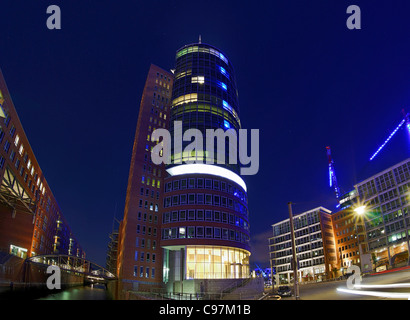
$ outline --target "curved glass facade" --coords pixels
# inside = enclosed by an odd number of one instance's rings
[[[164,199],[161,230],[161,246],[165,249],[167,257],[164,261],[164,281],[177,285],[180,280],[211,279],[236,279],[249,277],[250,232],[246,185],[239,175],[240,164],[230,162],[232,150],[236,151],[234,157],[238,160],[238,149],[230,149],[231,143],[236,143],[241,125],[239,115],[238,96],[233,67],[227,58],[221,51],[209,45],[200,43],[185,46],[177,51],[170,114],[170,130],[172,143],[171,162],[166,168],[169,176],[164,179]],[[183,142],[180,150],[174,150],[175,137],[181,137],[188,129],[198,129],[202,134],[202,145],[194,150],[185,151],[186,146],[192,146],[193,140]],[[225,135],[220,142],[220,136],[214,140],[214,150],[207,150],[206,138],[208,129],[217,130]],[[235,142],[226,136],[227,132],[231,134],[236,133]],[[221,156],[218,152],[224,153],[225,163],[217,163]]]
[[[182,132],[191,129],[199,129],[204,137],[207,129],[234,129],[237,134],[241,126],[239,116],[238,96],[233,68],[224,54],[214,47],[204,44],[190,44],[177,51],[176,58],[175,78],[172,95],[172,105],[170,115],[170,128],[171,136],[174,137],[174,121],[182,121]],[[239,164],[228,164],[229,154],[229,142],[226,138],[225,145],[225,162],[223,166],[237,173],[239,172]],[[179,153],[172,149],[172,162],[187,159],[189,155]],[[194,155],[195,159],[205,162],[210,156],[208,151],[198,152]],[[215,142],[214,155],[215,166],[222,164],[216,164],[218,151]],[[182,144],[182,150],[191,142],[189,141]]]
[[[235,279],[247,277],[250,273],[249,266],[249,257],[250,253],[248,251],[231,247],[209,246],[188,246],[186,249],[186,279]]]

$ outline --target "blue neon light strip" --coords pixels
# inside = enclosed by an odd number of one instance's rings
[[[379,148],[372,156],[370,159],[371,162],[377,155],[386,145],[395,134],[406,121],[406,119],[403,119],[400,123],[396,128],[385,141]]]

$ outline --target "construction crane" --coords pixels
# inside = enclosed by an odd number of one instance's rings
[[[370,158],[370,161],[372,161],[388,143],[392,138],[404,124],[406,124],[407,130],[410,135],[410,118],[409,113],[406,113],[403,108],[402,112],[404,116],[404,117],[396,128],[395,128],[384,142]]]
[[[404,109],[402,109],[402,112],[404,116],[405,117],[407,130],[410,136],[410,115],[408,112],[407,115]]]
[[[340,194],[340,189],[337,182],[335,171],[334,164],[331,154],[331,150],[330,146],[327,146],[326,149],[327,149],[327,153],[329,169],[329,183],[330,187],[333,187],[335,194],[337,200],[339,200]]]

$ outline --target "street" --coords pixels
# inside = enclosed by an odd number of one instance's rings
[[[376,275],[363,276],[360,284],[362,287],[355,286],[354,290],[349,290],[347,286],[347,280],[334,281],[319,283],[315,283],[300,285],[300,300],[377,300],[381,299],[386,300],[408,300],[410,297],[410,270],[405,270],[401,271],[398,271]],[[292,300],[294,297],[282,298],[284,300]]]

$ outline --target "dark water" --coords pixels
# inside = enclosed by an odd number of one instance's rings
[[[90,286],[80,287],[75,287],[64,290],[56,293],[52,293],[44,297],[39,298],[38,300],[111,300],[111,298],[104,286],[94,285]]]

